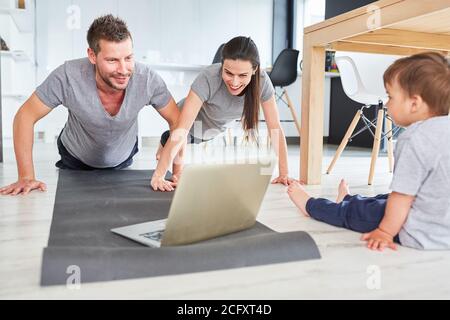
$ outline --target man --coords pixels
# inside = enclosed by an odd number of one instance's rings
[[[46,185],[35,178],[32,154],[34,124],[59,105],[67,107],[69,113],[68,120],[58,139],[58,148],[61,159],[55,165],[61,169],[85,170],[102,169],[122,169],[131,165],[133,156],[138,152],[137,143],[138,126],[137,119],[139,111],[146,105],[152,105],[173,129],[179,116],[179,111],[163,80],[145,65],[134,62],[132,37],[124,21],[111,15],[106,15],[95,20],[90,27],[87,36],[89,47],[87,51],[88,58],[69,61],[59,67],[51,73],[19,110],[14,119],[14,146],[18,170],[18,181],[0,189],[0,194],[25,195],[35,189],[46,190]]]

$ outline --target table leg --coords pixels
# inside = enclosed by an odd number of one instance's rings
[[[389,172],[392,173],[393,171],[394,158],[393,157],[393,141],[392,126],[392,122],[390,119],[386,119],[386,131],[388,132],[387,139],[388,137],[387,144],[388,157],[389,165]]]
[[[384,115],[384,110],[380,109],[378,112],[376,129],[375,134],[372,153],[370,168],[368,183],[370,185],[372,185],[373,181],[376,163],[378,156],[380,148],[382,130]]]
[[[308,37],[306,36],[304,43],[302,81],[301,125],[301,138],[300,167],[300,180],[307,184],[321,184],[323,149],[323,133],[324,85],[325,47],[312,47],[308,42]]]

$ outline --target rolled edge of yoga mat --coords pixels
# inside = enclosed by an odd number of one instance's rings
[[[240,238],[221,241],[207,242],[183,246],[155,248],[144,247],[132,248],[92,247],[48,247],[44,249],[41,276],[41,286],[62,285],[74,285],[93,282],[142,278],[238,268],[253,266],[283,263],[321,258],[319,251],[313,239],[306,233],[301,231],[282,233],[267,233]]]

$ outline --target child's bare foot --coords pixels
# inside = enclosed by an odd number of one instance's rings
[[[339,185],[338,190],[338,195],[336,201],[336,203],[338,203],[342,202],[346,195],[350,194],[349,186],[348,186],[347,182],[343,179],[342,179]]]
[[[306,210],[306,205],[307,201],[311,198],[307,192],[304,189],[298,182],[292,182],[294,183],[290,184],[287,191],[290,198],[294,203],[301,211],[305,216],[309,217],[309,215]]]

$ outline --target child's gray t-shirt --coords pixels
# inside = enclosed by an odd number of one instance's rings
[[[239,96],[234,96],[230,94],[222,78],[222,63],[217,63],[207,67],[200,73],[192,84],[191,88],[201,100],[203,104],[190,131],[191,135],[204,140],[212,139],[221,132],[225,131],[228,123],[242,118],[245,95]],[[260,101],[264,102],[270,99],[274,93],[274,88],[269,77],[265,71],[261,71],[260,86]]]
[[[155,109],[159,109],[167,105],[171,99],[171,95],[161,77],[144,64],[136,63],[134,72],[129,81],[121,108],[117,115],[111,116],[104,108],[98,95],[95,77],[95,66],[86,58],[66,62],[51,73],[47,78],[36,90],[37,95],[45,105],[51,108],[63,105],[68,109],[68,119],[61,136],[61,141],[70,154],[87,165],[98,168],[114,167],[126,160],[130,155],[136,142],[138,131],[138,113],[145,105],[152,105]]]
[[[395,165],[393,179],[391,186],[392,191],[404,194],[416,196],[406,221],[399,234],[401,244],[405,246],[420,249],[450,249],[450,243],[450,120],[449,116],[440,116],[412,124],[399,137],[396,145],[395,156]]]

